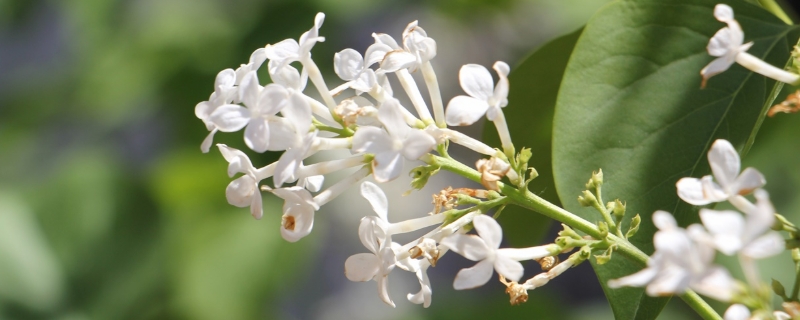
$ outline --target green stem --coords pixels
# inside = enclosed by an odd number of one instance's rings
[[[320,122],[315,119],[312,119],[313,123],[313,124],[318,130],[332,132],[337,134],[341,137],[349,137],[353,136],[354,132],[350,129],[345,127],[343,128],[338,128],[326,125]]]
[[[498,187],[511,203],[539,213],[565,224],[597,239],[601,239],[601,233],[597,226],[582,218],[541,198],[527,190],[519,190],[510,185],[498,182]],[[429,154],[420,159],[426,162],[438,165],[442,168],[474,181],[480,183],[480,173],[473,169],[455,160],[440,157]],[[606,239],[618,246],[617,252],[644,266],[650,257],[625,239],[609,233]],[[679,296],[702,317],[708,320],[718,320],[722,319],[701,297],[691,290]]]
[[[772,13],[780,19],[789,25],[794,25],[791,19],[775,1],[776,0],[759,0],[759,2],[763,8]]]
[[[792,256],[795,263],[796,278],[793,286],[792,293],[790,297],[790,301],[798,301],[798,296],[800,293],[800,262],[796,258],[800,256],[800,249],[792,249]]]
[[[717,314],[715,310],[708,305],[703,298],[693,291],[687,290],[684,294],[680,295],[681,299],[686,303],[700,315],[703,319],[710,320],[722,320],[722,318]]]

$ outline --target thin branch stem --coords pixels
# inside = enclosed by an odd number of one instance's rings
[[[775,1],[776,0],[759,0],[759,2],[763,8],[772,13],[787,24],[792,25],[794,24],[791,19]]]
[[[504,195],[514,204],[539,213],[568,225],[597,239],[601,239],[601,233],[597,226],[582,218],[541,198],[527,190],[519,190],[510,185],[498,182],[499,191]],[[476,182],[480,182],[480,173],[469,167],[452,159],[448,159],[428,154],[420,159],[426,162],[439,165],[445,170],[453,172]],[[626,240],[615,235],[609,233],[606,239],[618,246],[617,252],[638,263],[644,267],[650,257]],[[679,296],[702,317],[708,320],[718,320],[722,319],[701,297],[691,290]]]

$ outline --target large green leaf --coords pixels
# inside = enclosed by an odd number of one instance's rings
[[[700,89],[700,70],[713,59],[705,51],[709,38],[724,25],[712,16],[717,0],[630,0],[615,2],[599,11],[588,23],[568,64],[559,94],[554,122],[553,159],[557,190],[566,208],[591,221],[598,221],[602,218],[592,209],[580,207],[575,200],[593,171],[602,168],[605,174],[605,201],[619,198],[628,203],[627,219],[640,212],[643,219],[642,227],[632,242],[647,253],[653,252],[652,239],[655,229],[649,217],[656,209],[673,212],[682,226],[697,221],[696,208],[681,202],[676,194],[675,183],[680,177],[705,175],[709,170],[705,155],[714,139],[727,138],[740,150],[747,151],[777,89],[775,82],[736,65],[710,80],[705,90]],[[798,28],[786,25],[766,11],[742,0],[725,2],[732,7],[745,32],[745,41],[755,41],[749,52],[775,65],[783,66],[787,62],[792,45],[797,42]],[[643,295],[643,290],[632,288],[611,290],[603,286],[617,319],[654,319],[668,299],[655,299]],[[603,285],[610,279],[636,272],[644,267],[617,256],[609,264],[594,267]]]
[[[511,134],[517,147],[530,147],[533,155],[530,165],[538,170],[539,176],[528,185],[532,191],[552,203],[559,204],[553,177],[551,157],[552,123],[559,86],[570,55],[582,31],[581,29],[551,41],[528,56],[510,74],[509,106],[504,109]],[[501,220],[508,240],[513,246],[523,246],[538,245],[551,223],[551,219],[539,214],[533,214],[529,211],[520,207],[510,206],[504,210]],[[491,122],[487,122],[483,135],[485,142],[493,146],[499,146],[500,142],[495,127]]]

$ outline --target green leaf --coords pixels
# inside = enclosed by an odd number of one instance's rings
[[[699,220],[695,208],[679,200],[674,183],[683,176],[699,177],[709,172],[706,154],[714,139],[725,138],[744,153],[749,148],[769,106],[780,88],[775,82],[736,65],[709,80],[707,89],[700,90],[700,70],[712,60],[705,48],[710,37],[725,25],[714,18],[713,9],[718,0],[679,0],[675,1],[629,0],[615,2],[602,9],[590,20],[576,46],[565,73],[558,99],[554,121],[553,156],[556,186],[565,208],[591,221],[600,221],[600,215],[590,208],[581,208],[575,200],[592,171],[602,168],[605,174],[604,194],[607,200],[617,198],[627,202],[626,223],[637,213],[641,214],[642,224],[632,243],[647,253],[653,252],[652,238],[655,230],[650,217],[655,210],[665,210],[673,213],[682,227]],[[741,0],[725,2],[732,7],[745,32],[745,41],[755,41],[748,52],[778,66],[786,65],[792,45],[797,42],[799,28],[786,25],[767,11]],[[603,266],[595,268],[617,319],[654,319],[668,300],[646,297],[639,288],[611,290],[604,286],[608,280],[639,271],[644,266],[617,257]]]
[[[509,106],[504,108],[510,132],[518,151],[523,147],[531,148],[532,157],[529,165],[538,171],[539,176],[530,183],[529,188],[534,193],[555,204],[559,204],[553,177],[551,161],[552,121],[559,86],[571,52],[583,29],[574,32],[551,41],[535,51],[519,64],[510,75]],[[538,245],[553,221],[542,215],[536,214],[520,207],[510,206],[505,209],[500,219],[509,242],[515,246],[528,245]],[[491,122],[487,122],[483,133],[484,141],[491,146],[499,146],[500,142],[494,126]]]

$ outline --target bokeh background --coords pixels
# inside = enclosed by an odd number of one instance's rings
[[[497,59],[516,65],[528,52],[550,39],[580,28],[607,0],[445,0],[441,1],[277,0],[0,0],[0,319],[468,319],[524,317],[542,319],[602,319],[613,318],[591,269],[585,264],[532,293],[528,303],[511,308],[503,286],[495,281],[477,290],[454,292],[451,282],[458,270],[472,263],[456,255],[447,255],[429,274],[434,288],[433,304],[428,310],[407,301],[404,294],[419,290],[415,276],[398,270],[390,277],[391,294],[398,306],[394,310],[378,299],[374,282],[352,284],[342,275],[345,258],[365,251],[356,234],[359,218],[372,213],[354,189],[324,207],[318,214],[312,235],[290,245],[278,234],[281,201],[265,193],[265,218],[256,222],[246,210],[227,205],[224,192],[227,182],[226,163],[216,150],[203,155],[198,147],[208,131],[194,115],[194,105],[209,97],[217,71],[244,63],[255,49],[308,31],[317,12],[328,14],[321,32],[327,41],[316,45],[312,53],[330,83],[339,84],[332,70],[333,54],[347,47],[363,52],[372,41],[371,32],[383,32],[398,37],[407,23],[416,19],[438,43],[438,57],[433,61],[445,100],[462,93],[457,80],[458,69],[467,62],[490,66]],[[746,162],[763,170],[778,210],[800,223],[800,171],[797,166],[800,153],[798,115],[785,115],[765,121],[763,132]],[[465,186],[470,183],[442,174],[426,189],[406,197],[399,196],[410,187],[406,178],[382,186],[390,196],[390,221],[419,216],[430,210],[430,194],[446,186]],[[774,277],[788,284],[794,280],[788,255],[762,262],[764,278]],[[663,318],[692,318],[680,301],[674,298]],[[240,133],[218,134],[216,140],[245,150]],[[258,167],[277,159],[277,155],[249,153]],[[478,125],[464,130],[479,137],[482,128]],[[457,153],[468,164],[476,155]]]

